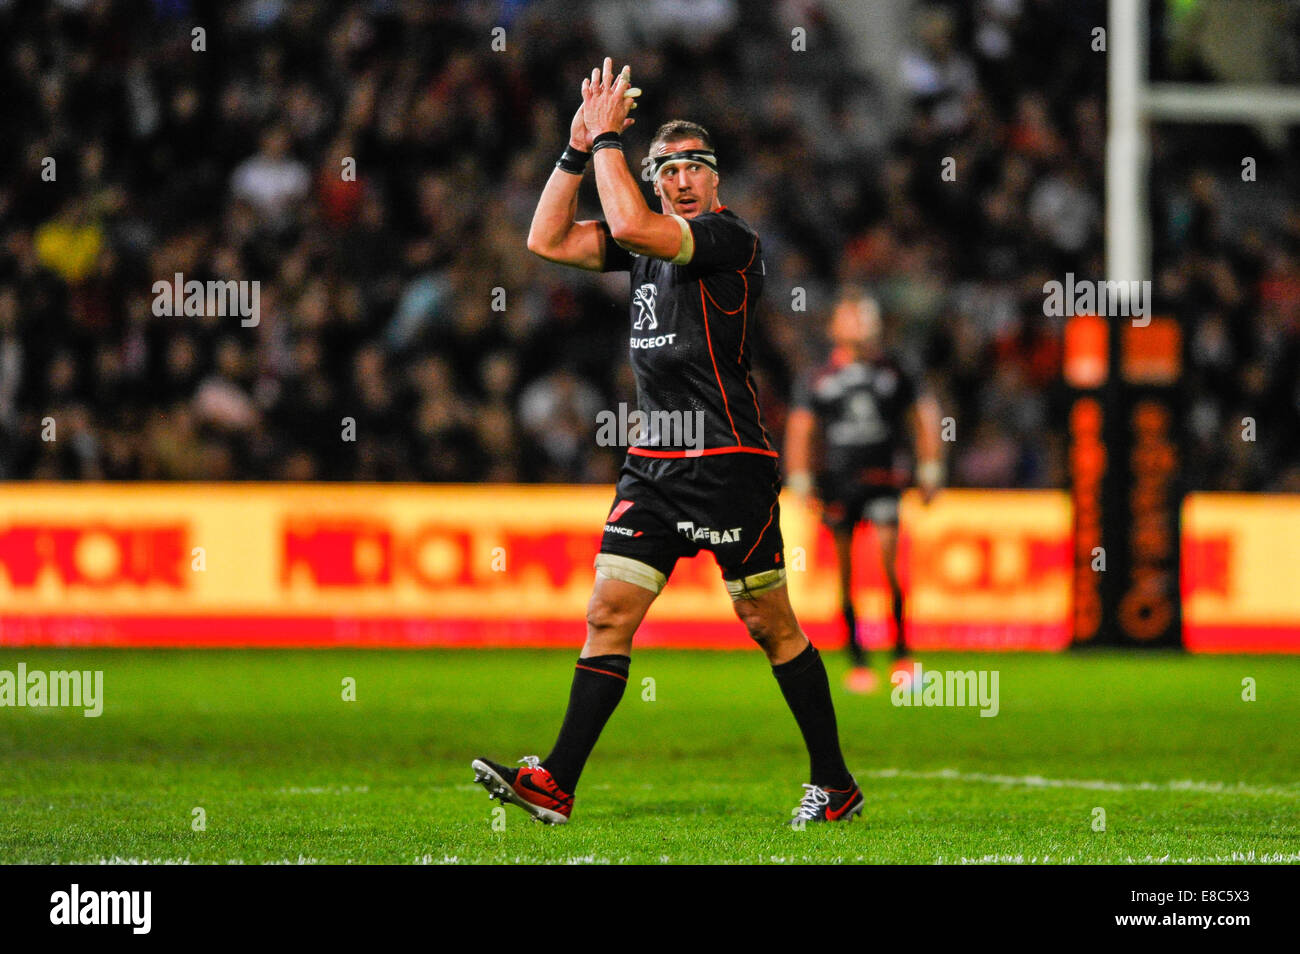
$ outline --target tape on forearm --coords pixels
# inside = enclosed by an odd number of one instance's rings
[[[917,469],[917,483],[924,487],[938,487],[944,485],[946,478],[946,468],[940,460],[928,460],[920,463]]]
[[[800,496],[806,496],[810,494],[812,490],[812,482],[811,475],[807,472],[797,472],[789,475],[786,481],[786,486],[794,493]]]

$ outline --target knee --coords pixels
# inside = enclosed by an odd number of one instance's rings
[[[625,649],[630,648],[632,636],[637,622],[635,608],[628,604],[594,594],[588,605],[586,617],[588,642],[610,652],[620,652],[625,654]]]
[[[740,600],[734,604],[738,616],[747,629],[752,639],[766,650],[770,650],[786,641],[801,636],[797,625],[791,620],[785,620],[770,613],[761,611],[752,601]]]

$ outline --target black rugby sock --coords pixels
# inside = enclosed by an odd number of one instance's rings
[[[904,629],[904,597],[900,587],[892,590],[892,607],[896,638],[894,655],[897,660],[906,656],[908,652]]]
[[[847,640],[846,647],[852,667],[864,667],[868,665],[868,658],[859,638],[855,610],[851,602],[847,601],[842,604],[841,610],[847,633]]]
[[[630,657],[623,655],[603,655],[579,659],[576,665],[569,702],[559,735],[552,751],[542,762],[560,788],[567,793],[573,794],[584,766],[606,723],[624,694],[630,666]]]
[[[844,762],[839,743],[836,720],[828,679],[824,664],[816,648],[810,642],[803,652],[792,660],[772,667],[774,675],[803,735],[810,759],[810,783],[824,788],[843,789],[852,785],[852,778]]]

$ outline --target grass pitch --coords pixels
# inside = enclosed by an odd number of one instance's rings
[[[647,651],[635,655],[628,690],[584,775],[569,826],[547,829],[511,805],[501,814],[472,779],[469,761],[478,754],[509,762],[524,754],[546,754],[562,718],[575,651],[208,651],[0,651],[0,670],[103,669],[105,709],[98,719],[72,709],[0,708],[0,862],[635,862],[652,863],[891,862],[1294,862],[1300,859],[1300,658],[1196,657],[1170,653],[1046,655],[935,654],[921,659],[928,668],[999,671],[1000,713],[981,719],[978,709],[892,706],[887,681],[874,697],[851,696],[840,688],[844,663],[827,653],[847,758],[868,796],[862,820],[794,832],[781,826],[799,800],[808,765],[797,729],[761,654]],[[1241,698],[1246,677],[1255,679],[1256,702]],[[343,701],[345,678],[355,679],[356,701]]]

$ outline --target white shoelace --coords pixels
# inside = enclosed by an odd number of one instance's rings
[[[795,819],[811,820],[815,818],[821,808],[829,803],[830,797],[828,793],[820,787],[812,784],[804,783],[805,794],[802,800]]]
[[[519,759],[519,763],[526,764],[529,768],[537,769],[541,767],[540,758],[534,755],[530,755]]]

